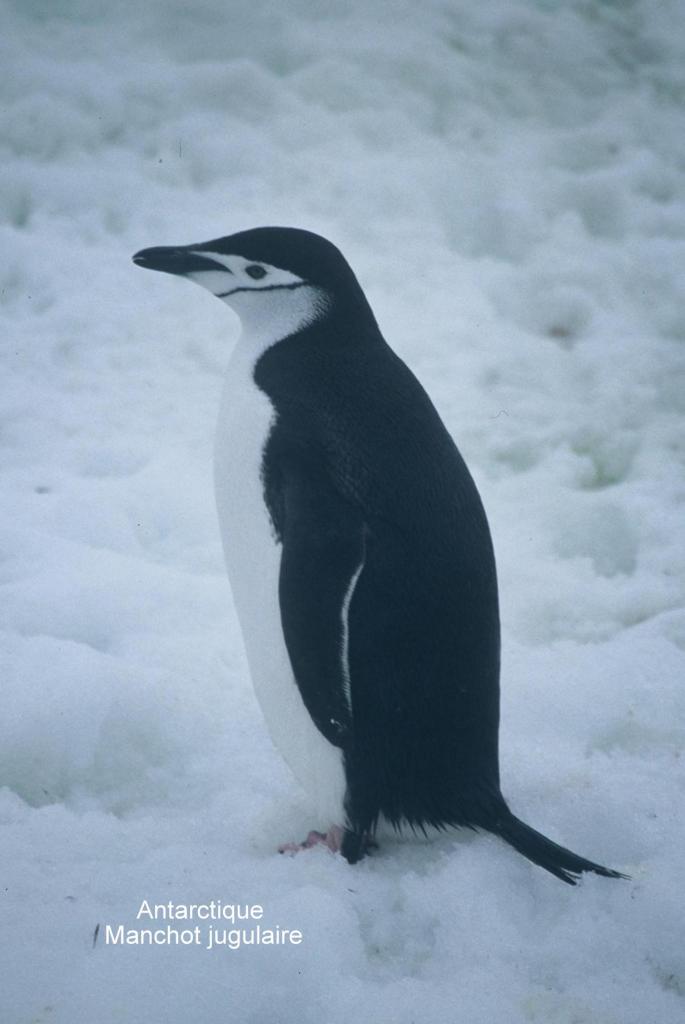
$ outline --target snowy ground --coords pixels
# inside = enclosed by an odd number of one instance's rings
[[[5,0],[2,17],[0,298],[6,322],[2,344],[2,717],[0,721],[1,913],[0,1016],[3,1024],[293,1022],[636,1024],[682,1021],[685,981],[683,917],[684,577],[683,520],[685,285],[685,12],[680,0],[464,0],[312,2]],[[489,513],[499,562],[504,634],[502,758],[506,794],[519,815],[585,855],[630,872],[630,884],[590,877],[571,890],[487,836],[452,835],[427,844],[390,844],[356,868],[319,849],[291,860],[274,854],[277,843],[320,825],[272,748],[253,698],[222,560],[211,487],[211,444],[222,374],[238,325],[223,305],[182,281],[140,272],[129,258],[141,246],[191,242],[268,222],[308,227],[336,240],[355,267],[388,338],[430,390],[476,477]],[[261,903],[266,924],[303,930],[300,946],[230,949],[106,947],[105,925],[133,925],[140,901]]]

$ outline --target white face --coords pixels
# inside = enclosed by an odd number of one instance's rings
[[[213,268],[189,273],[188,277],[222,300],[240,316],[244,333],[255,334],[267,341],[276,341],[312,322],[325,313],[329,303],[324,291],[292,273],[263,262],[251,261],[237,255],[227,255],[206,250],[197,250],[198,255],[205,256],[227,269],[223,270]]]

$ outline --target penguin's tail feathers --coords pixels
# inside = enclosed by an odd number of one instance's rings
[[[555,843],[517,818],[509,810],[484,826],[491,832],[499,836],[524,856],[568,884],[575,885],[581,872],[591,872],[609,878],[629,879],[629,876],[586,859]]]

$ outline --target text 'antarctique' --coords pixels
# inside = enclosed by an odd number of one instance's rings
[[[399,828],[466,826],[487,830],[503,838],[526,857],[570,884],[581,871],[623,877],[550,841],[511,814],[500,790],[498,755],[500,641],[495,560],[487,521],[474,481],[431,401],[410,370],[387,345],[355,275],[338,249],[324,238],[300,229],[262,227],[196,245],[148,248],[132,257],[137,265],[190,278],[226,302],[241,317],[243,330],[230,362],[219,419],[215,459],[216,494],[226,560],[256,693],[276,746],[333,825],[327,833],[311,832],[301,847],[324,841],[353,864],[368,851],[380,818]]]

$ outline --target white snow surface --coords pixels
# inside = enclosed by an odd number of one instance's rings
[[[640,1024],[683,1020],[685,992],[683,773],[685,645],[683,516],[685,288],[685,11],[681,0],[396,0],[145,0],[4,0],[2,11],[0,300],[4,314],[2,345],[1,481],[0,1018],[4,1024],[186,1024],[326,1024],[360,1019],[388,1024]],[[283,858],[276,845],[322,825],[271,745],[253,695],[223,562],[212,492],[211,446],[225,367],[239,327],[224,305],[179,279],[142,272],[129,257],[142,246],[192,243],[265,223],[306,227],[335,240],[356,270],[387,338],[427,387],[475,475],[489,515],[498,559],[503,619],[502,773],[505,793],[518,816],[582,854],[630,873],[630,883],[586,876],[575,889],[564,885],[489,835],[454,833],[429,841],[392,841],[354,868],[322,848]],[[265,926],[302,930],[301,945],[224,948],[106,945],[105,925],[133,927],[142,902],[262,904]]]

